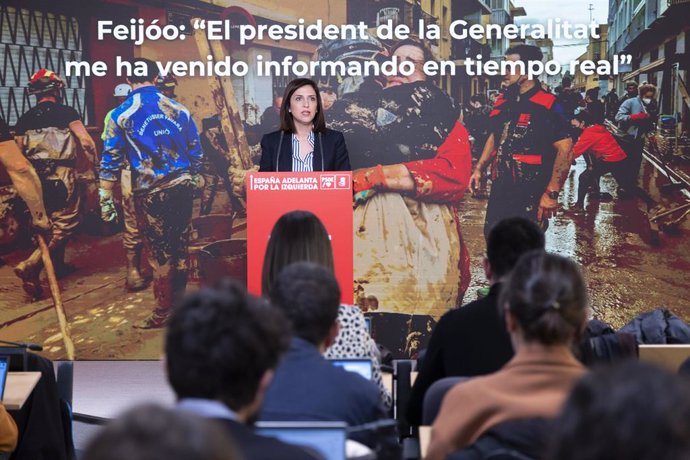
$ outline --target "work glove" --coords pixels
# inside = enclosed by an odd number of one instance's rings
[[[195,190],[200,190],[204,188],[205,184],[205,180],[203,175],[201,174],[193,174],[191,180]]]
[[[257,172],[259,168],[258,166],[254,166],[247,170],[239,168],[231,167],[228,168],[228,173],[231,179],[232,186],[232,190],[235,195],[239,197],[243,197],[246,193],[246,177],[247,173],[253,172]]]
[[[649,114],[645,112],[639,112],[641,113],[635,114],[630,116],[630,120],[638,121],[640,120],[644,120],[648,118],[649,118]]]
[[[113,190],[107,190],[103,188],[99,188],[99,201],[101,212],[101,219],[105,222],[110,223],[116,221],[118,217],[117,212],[113,198]]]

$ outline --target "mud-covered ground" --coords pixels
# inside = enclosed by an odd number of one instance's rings
[[[546,235],[547,250],[575,259],[581,266],[590,288],[590,299],[594,317],[606,321],[618,329],[641,312],[664,306],[687,321],[690,317],[690,215],[676,231],[660,232],[658,245],[654,243],[647,216],[647,206],[637,199],[622,200],[616,197],[616,181],[609,175],[601,180],[601,192],[610,192],[614,200],[607,202],[587,200],[584,213],[571,212],[567,207],[576,201],[577,179],[584,167],[584,161],[579,159],[576,166],[572,168],[564,188],[565,202],[562,211],[552,221]],[[484,242],[481,236],[486,201],[468,197],[464,203],[464,232],[471,249],[473,282],[465,298],[470,301],[476,297],[475,285],[486,285],[480,261],[484,253]],[[669,209],[686,201],[685,195],[678,191],[664,191],[669,180],[645,161],[643,172],[642,183],[653,199]]]
[[[547,233],[547,246],[549,250],[574,258],[581,264],[589,285],[594,316],[619,327],[639,313],[660,306],[665,306],[686,320],[690,319],[690,224],[684,223],[675,234],[661,233],[659,246],[650,245],[651,237],[644,206],[636,200],[617,200],[614,180],[607,176],[602,182],[602,191],[609,191],[615,198],[610,202],[589,201],[583,214],[573,214],[565,210],[554,219]],[[124,291],[125,261],[120,234],[105,237],[82,234],[68,247],[67,260],[78,269],[61,280],[62,296],[78,359],[154,359],[160,357],[162,342],[161,331],[141,331],[131,327],[132,323],[147,316],[153,307],[153,296],[150,288],[142,292],[129,294]],[[48,299],[33,303],[29,302],[11,268],[29,252],[25,249],[3,256],[4,265],[0,266],[0,339],[43,343],[48,358],[57,359],[65,358],[64,348],[52,302]],[[463,233],[472,255],[472,283],[465,297],[466,301],[473,300],[479,287],[486,286],[481,263],[485,251],[482,230],[486,201],[467,196],[462,205]],[[649,165],[645,163],[644,184],[654,198],[666,205],[683,202],[685,198],[678,192],[662,195],[659,190],[668,181]],[[565,198],[569,204],[574,202],[578,176],[585,164],[580,162],[572,170],[566,185]],[[222,212],[222,205],[214,207],[214,212]]]

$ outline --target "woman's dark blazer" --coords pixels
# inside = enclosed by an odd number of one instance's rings
[[[323,171],[350,171],[351,169],[348,153],[342,132],[326,129],[320,133],[314,133],[315,139],[313,158],[313,168],[314,172]],[[278,146],[281,131],[279,130],[262,136],[261,143],[262,152],[259,172],[273,172],[277,171],[286,172],[292,171],[292,133],[284,132],[279,160],[277,159],[278,153]],[[321,142],[323,142],[323,168],[321,154]],[[275,166],[278,161],[279,165]]]

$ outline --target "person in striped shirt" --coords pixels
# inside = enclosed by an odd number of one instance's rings
[[[314,81],[304,78],[292,80],[287,86],[280,110],[280,130],[264,135],[261,141],[261,149],[260,172],[273,171],[311,172],[316,171],[347,171],[351,169],[347,148],[342,133],[326,128],[325,118],[318,86]]]

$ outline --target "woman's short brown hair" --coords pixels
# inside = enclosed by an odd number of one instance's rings
[[[639,87],[638,92],[639,95],[642,96],[645,94],[650,93],[650,92],[656,94],[657,90],[656,86],[652,84],[644,84]]]
[[[262,294],[268,295],[270,288],[282,269],[293,263],[300,262],[312,262],[322,266],[334,273],[333,253],[329,235],[325,227],[316,215],[308,211],[301,211],[297,210],[286,213],[278,219],[272,230],[265,254],[262,271]]]
[[[314,132],[320,132],[324,131],[326,127],[323,112],[320,93],[317,84],[313,80],[306,78],[299,78],[290,81],[285,90],[282,103],[280,109],[281,130],[292,133],[296,132],[293,117],[289,110],[291,97],[296,90],[304,86],[308,85],[312,87],[316,94],[317,109],[313,123],[314,127]]]

